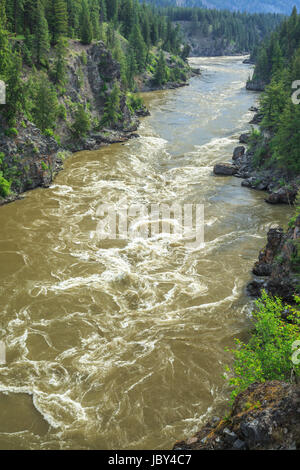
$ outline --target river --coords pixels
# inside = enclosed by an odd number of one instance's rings
[[[140,138],[94,151],[77,153],[69,159],[51,187],[28,192],[25,199],[0,208],[0,338],[6,342],[8,362],[0,367],[0,448],[23,449],[168,449],[179,439],[194,433],[209,416],[224,413],[228,402],[229,392],[222,376],[225,364],[230,363],[232,356],[223,349],[233,346],[235,337],[247,339],[250,321],[251,300],[245,295],[245,285],[251,278],[251,268],[266,240],[266,233],[271,224],[286,224],[291,212],[287,206],[271,206],[264,203],[265,193],[242,188],[240,179],[213,176],[212,169],[216,162],[229,161],[240,134],[250,129],[251,107],[258,96],[245,90],[245,83],[252,68],[242,63],[241,57],[191,59],[193,67],[202,67],[202,76],[191,78],[189,87],[146,94],[144,98],[152,114],[143,120],[139,130]],[[118,203],[125,198],[128,203],[205,204],[205,245],[194,249],[173,237],[104,241],[94,236],[98,220],[96,212],[101,203]]]

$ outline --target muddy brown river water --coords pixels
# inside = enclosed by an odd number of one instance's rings
[[[202,68],[203,76],[192,78],[188,87],[144,95],[152,116],[143,119],[139,130],[140,138],[91,152],[82,152],[72,156],[51,187],[30,192],[25,199],[0,208],[0,337],[7,346],[7,364],[0,366],[0,448],[31,449],[169,449],[176,440],[193,433],[210,415],[224,412],[229,396],[222,374],[231,357],[223,348],[233,345],[234,337],[247,338],[250,320],[251,301],[245,294],[245,286],[251,277],[251,268],[266,240],[266,233],[271,224],[286,224],[291,212],[288,207],[267,205],[264,201],[265,194],[241,187],[241,179],[212,176],[212,167],[217,162],[229,160],[239,135],[250,128],[248,122],[253,114],[247,110],[256,102],[257,94],[245,91],[245,83],[251,70],[239,57],[191,59],[193,66]],[[167,237],[104,242],[94,236],[98,220],[96,210],[100,203],[116,203],[125,198],[130,203],[184,203],[205,204],[205,247],[190,249],[179,239],[171,242]]]

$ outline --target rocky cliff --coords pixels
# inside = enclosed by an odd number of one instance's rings
[[[111,128],[99,128],[99,123],[103,114],[105,103],[112,90],[113,83],[121,81],[119,63],[115,61],[102,41],[88,46],[83,46],[77,41],[70,41],[66,60],[67,64],[66,83],[64,92],[59,97],[59,102],[65,110],[65,116],[59,118],[53,137],[41,132],[35,125],[23,116],[19,117],[14,128],[10,129],[5,126],[4,119],[0,120],[0,175],[11,183],[11,194],[7,197],[0,197],[0,205],[18,198],[21,193],[39,186],[48,186],[52,181],[54,176],[62,167],[63,160],[68,151],[90,150],[98,148],[102,145],[123,141],[134,136],[139,124],[138,116],[147,114],[147,110],[143,106],[136,112],[128,105],[126,96],[121,87],[120,108],[120,120]],[[71,130],[75,110],[78,103],[88,107],[93,125],[90,132],[83,138],[75,138]],[[24,81],[31,71],[25,70]]]
[[[19,116],[14,128],[10,129],[6,127],[0,114],[0,175],[11,184],[11,194],[6,198],[0,192],[0,205],[18,198],[21,193],[39,186],[48,186],[57,172],[62,168],[62,162],[67,153],[83,150],[94,150],[103,145],[124,141],[137,136],[135,132],[139,125],[139,117],[149,114],[147,110],[139,100],[134,106],[122,84],[120,65],[114,58],[103,42],[99,41],[90,45],[86,46],[75,40],[69,40],[65,61],[66,65],[66,74],[64,86],[57,89],[59,104],[64,112],[58,118],[57,124],[52,137],[46,132],[42,133],[36,126],[23,116]],[[136,89],[140,91],[149,91],[164,88],[174,88],[186,85],[187,79],[191,74],[188,64],[178,57],[165,53],[166,65],[169,72],[170,81],[161,86],[157,86],[153,80],[154,72],[147,71],[139,76],[135,77]],[[102,121],[106,103],[112,92],[115,82],[119,85],[120,93],[119,99],[118,120],[108,126],[103,126]],[[79,104],[88,110],[91,127],[90,131],[83,137],[75,137],[72,127],[77,109]],[[27,66],[23,76],[25,82],[33,72]],[[158,50],[153,50],[151,54],[155,63]],[[50,67],[53,60],[53,51],[49,56]]]
[[[177,442],[174,446],[174,450],[293,450],[300,449],[300,386],[276,381],[261,383],[252,383],[247,390],[239,394],[236,398],[229,416],[224,419],[214,418],[209,422],[194,436],[185,440]]]
[[[127,104],[126,95],[122,90],[121,81],[120,64],[115,60],[105,46],[103,42],[100,41],[89,46],[84,46],[77,41],[69,41],[70,47],[67,59],[67,70],[66,87],[64,95],[60,99],[61,103],[65,106],[67,113],[67,119],[61,121],[57,127],[57,132],[61,139],[62,145],[72,151],[98,148],[101,144],[110,143],[126,140],[132,132],[137,130],[139,123],[137,114],[132,111]],[[72,119],[74,111],[74,105],[79,103],[83,104],[88,107],[94,124],[92,130],[86,138],[76,140],[70,131],[70,123]],[[120,119],[112,128],[106,129],[100,128],[99,123],[102,119],[105,104],[115,82],[119,83],[121,89],[120,108]],[[109,139],[106,138],[110,135]]]
[[[264,288],[271,295],[277,296],[290,303],[294,303],[294,295],[300,293],[300,280],[299,276],[300,256],[300,216],[298,216],[294,222],[291,222],[291,227],[285,232],[280,227],[270,229],[268,233],[266,247],[260,252],[258,261],[254,264],[253,273],[255,276],[254,280],[248,284],[248,292],[254,296],[259,296]]]
[[[57,172],[59,171],[62,166],[63,152],[59,153],[59,146],[54,138],[43,135],[39,129],[26,119],[17,125],[16,132],[17,135],[11,136],[5,135],[5,132],[0,133],[0,156],[1,170],[7,180],[12,181],[11,188],[12,194],[7,198],[0,198],[0,204],[14,200],[21,193],[39,186],[48,186]]]

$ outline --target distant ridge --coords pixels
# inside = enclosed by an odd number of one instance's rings
[[[252,13],[272,13],[291,14],[294,5],[300,11],[300,0],[253,0],[250,2],[247,0],[145,0],[149,3],[153,3],[160,6],[169,6],[192,7],[194,6],[199,7],[222,9],[227,9],[231,11],[246,11]]]

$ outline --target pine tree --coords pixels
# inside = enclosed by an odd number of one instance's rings
[[[43,131],[47,129],[53,129],[55,126],[58,114],[58,101],[57,97],[56,92],[53,86],[49,81],[47,75],[42,73],[38,76],[38,80],[35,84],[35,93],[33,99],[32,117],[35,124]]]
[[[92,26],[89,13],[88,6],[86,0],[82,0],[82,4],[81,9],[82,7],[81,18],[81,40],[82,44],[87,45],[91,43],[93,38]]]
[[[281,49],[279,43],[280,42],[276,39],[272,45],[272,55],[271,59],[272,65],[272,74],[273,76],[277,73],[281,71],[283,67],[283,58]]]
[[[161,50],[159,55],[154,76],[154,80],[156,84],[160,86],[166,82],[168,77],[166,63],[163,51]]]
[[[106,6],[107,16],[107,20],[110,21],[116,19],[118,14],[118,9],[119,5],[118,4],[118,0],[106,0]]]
[[[129,40],[131,47],[135,54],[135,58],[137,65],[138,70],[139,72],[143,71],[144,68],[146,64],[147,49],[140,30],[139,25],[135,24],[130,35]]]
[[[9,66],[8,66],[6,74],[6,81],[7,89],[6,94],[5,117],[9,124],[13,124],[16,116],[23,110],[24,104],[24,86],[23,82],[21,78],[22,65],[22,61],[20,55],[16,52],[12,54]]]
[[[299,174],[300,170],[300,151],[299,153],[300,145],[300,105],[294,105],[289,99],[280,119],[278,131],[271,143],[272,150],[277,163],[281,168],[288,169],[289,172],[295,174]]]
[[[107,48],[111,50],[115,48],[116,40],[116,33],[115,28],[113,22],[109,22],[107,26],[106,33],[106,44]]]
[[[98,40],[99,40],[101,35],[100,26],[100,18],[99,1],[97,0],[90,0],[90,19],[92,27],[92,38]]]
[[[52,43],[55,44],[58,42],[59,37],[67,35],[68,29],[68,13],[67,6],[64,0],[50,0],[51,2],[50,6],[49,19],[48,23],[52,36]]]
[[[254,78],[259,78],[263,80],[268,81],[270,73],[271,67],[269,63],[266,49],[263,47],[260,52],[259,55],[257,65],[254,74]]]
[[[135,17],[133,5],[133,0],[122,0],[120,11],[120,19],[122,23],[122,28],[124,36],[128,39],[132,30],[134,22],[134,17]]]
[[[52,75],[54,82],[57,84],[63,85],[65,83],[66,71],[66,61],[67,49],[68,43],[66,38],[60,37],[57,44],[55,48],[56,57],[55,58],[53,70]]]
[[[128,87],[132,91],[135,87],[135,83],[134,78],[137,72],[137,66],[135,58],[135,54],[131,47],[129,47],[127,52],[126,59],[126,76]]]
[[[120,65],[120,73],[122,84],[126,89],[128,85],[127,81],[126,66],[126,60],[124,52],[123,52],[119,38],[117,37],[115,40],[115,46],[113,52],[113,57]]]
[[[106,0],[100,0],[99,7],[100,5],[100,17],[101,23],[106,22],[107,20],[107,13],[106,4]]]
[[[24,0],[12,0],[6,2],[6,5],[7,17],[10,28],[10,30],[16,34],[22,34],[23,30],[24,22]]]
[[[104,127],[106,125],[113,126],[119,121],[121,117],[120,108],[120,90],[119,85],[115,82],[111,91],[106,101],[104,109],[103,116],[101,123]]]
[[[72,127],[72,131],[74,135],[78,138],[86,136],[87,134],[91,128],[91,122],[90,117],[88,113],[82,104],[78,104],[75,115],[75,119],[73,124]]]
[[[48,27],[47,21],[44,15],[44,11],[40,1],[38,0],[37,4],[36,17],[36,21],[33,40],[33,55],[36,62],[39,66],[41,65],[47,56],[48,51],[49,53],[50,45]]]
[[[8,37],[8,33],[6,29],[7,23],[5,7],[5,0],[0,0],[0,79],[5,79],[6,71],[10,61],[10,51],[11,53]]]
[[[267,86],[265,91],[262,95],[260,100],[261,108],[261,112],[263,113],[264,117],[262,124],[263,127],[272,129],[274,132],[277,129],[280,117],[285,105],[287,98],[287,94],[284,88],[284,84],[282,79],[278,80],[278,82],[276,78],[273,78],[270,84]]]

